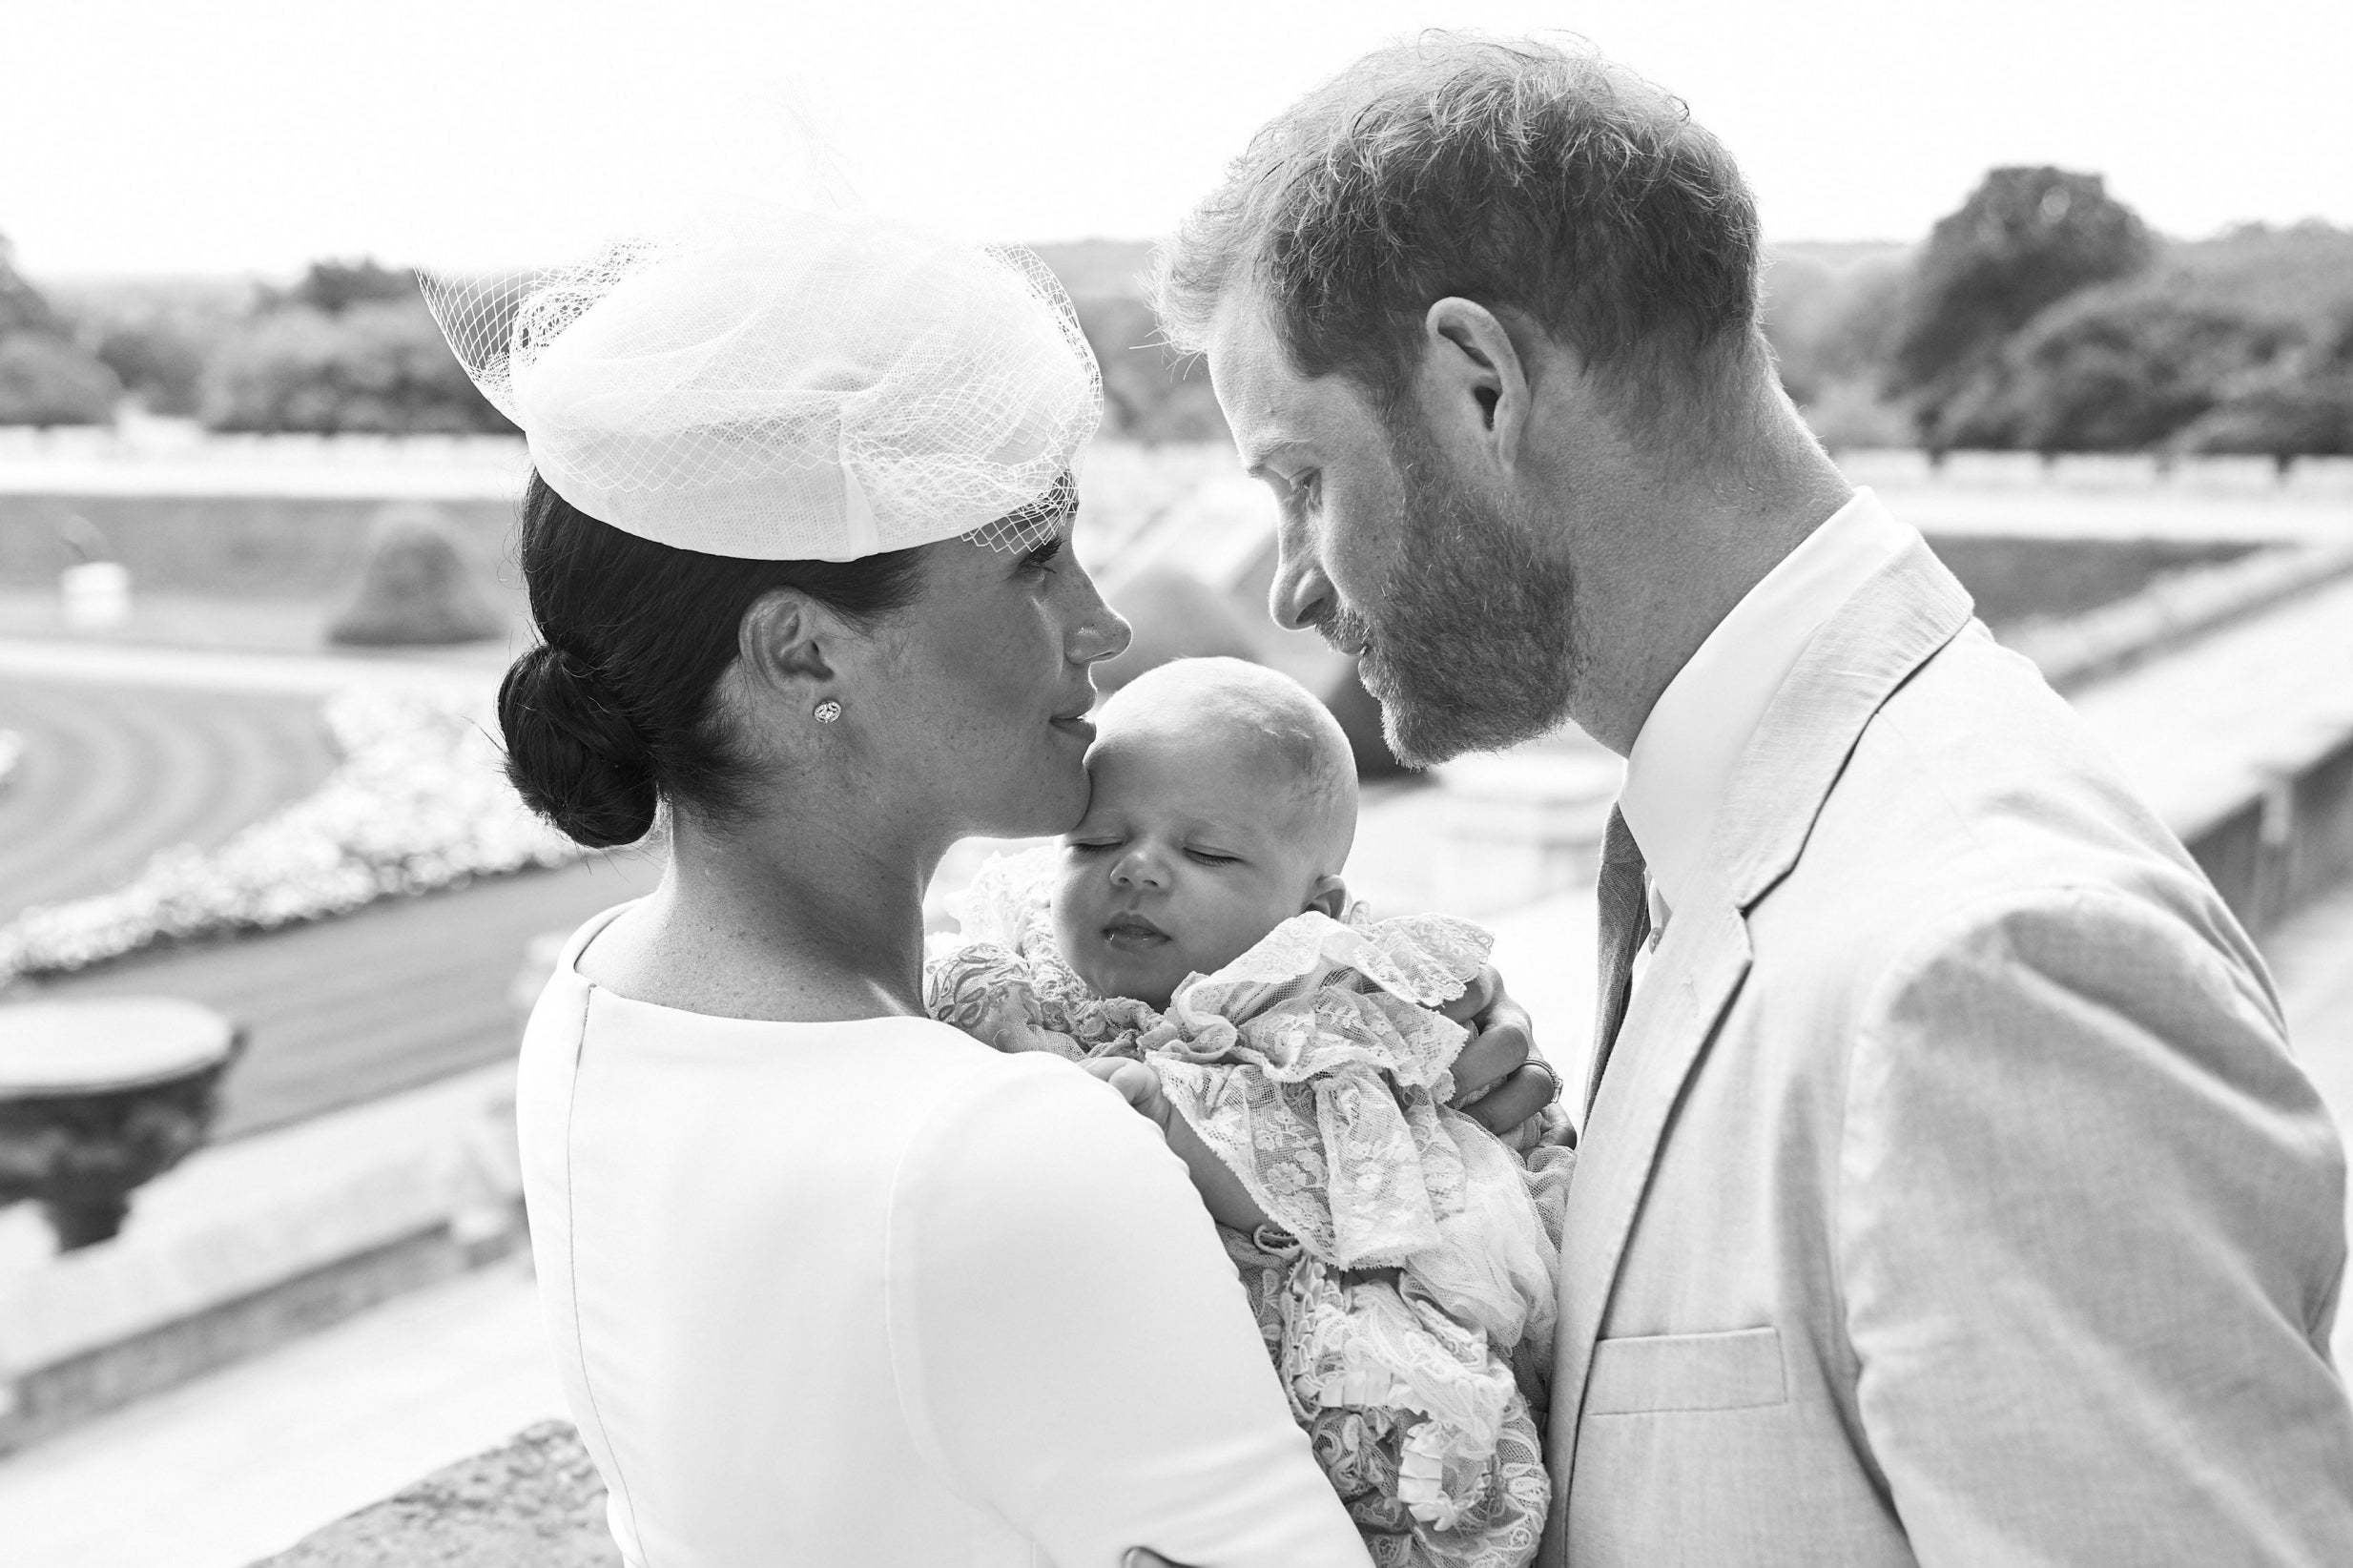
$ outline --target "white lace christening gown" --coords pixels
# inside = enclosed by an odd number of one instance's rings
[[[1254,1237],[1222,1228],[1297,1417],[1378,1564],[1518,1568],[1534,1559],[1550,1494],[1532,1412],[1545,1400],[1555,1314],[1559,1227],[1573,1153],[1548,1145],[1523,1160],[1445,1103],[1465,1029],[1435,1011],[1480,973],[1492,940],[1468,922],[1434,916],[1341,922],[1312,912],[1286,920],[1231,965],[1180,984],[1165,1016],[1135,1000],[1096,996],[1059,955],[1047,908],[1055,849],[991,861],[957,906],[960,934],[937,939],[926,978],[930,1012],[1006,1050],[1048,1050],[1075,1059],[1120,1054],[1151,1062],[1174,1105],[1242,1181],[1272,1224]]]

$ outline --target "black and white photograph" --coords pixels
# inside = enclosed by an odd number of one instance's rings
[[[14,0],[0,104],[0,1568],[2346,1568],[2353,1560],[2346,1139],[2353,1073],[2353,12],[2311,0],[1999,0],[1935,10],[1837,0],[1198,0],[1187,5],[412,0],[401,7]]]

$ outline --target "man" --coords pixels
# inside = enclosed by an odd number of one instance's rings
[[[2353,1562],[2353,1416],[2326,1350],[2343,1260],[2343,1159],[2327,1114],[2286,1051],[2279,1006],[2257,954],[2210,886],[2026,662],[1997,648],[1921,536],[1840,476],[1782,393],[1758,323],[1756,212],[1729,155],[1670,97],[1596,56],[1435,34],[1371,56],[1266,127],[1163,258],[1162,311],[1172,340],[1204,350],[1246,463],[1282,500],[1275,616],[1357,652],[1399,753],[1425,762],[1529,738],[1571,718],[1630,763],[1602,865],[1603,993],[1586,1128],[1568,1217],[1549,1456],[1557,1486],[1543,1560],[1554,1564]]]

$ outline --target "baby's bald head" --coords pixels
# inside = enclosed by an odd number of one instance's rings
[[[1108,699],[1096,715],[1099,750],[1114,750],[1130,739],[1176,742],[1199,751],[1203,760],[1245,765],[1265,788],[1263,811],[1289,815],[1315,874],[1338,874],[1352,843],[1358,806],[1357,781],[1351,744],[1331,712],[1299,681],[1236,657],[1177,659],[1140,675]]]
[[[1238,659],[1180,660],[1143,674],[1108,700],[1097,715],[1098,738],[1088,753],[1088,811],[1067,836],[1053,907],[1058,944],[1081,976],[1100,991],[1164,1007],[1187,974],[1214,972],[1240,956],[1283,921],[1310,910],[1337,918],[1348,906],[1342,871],[1353,836],[1358,794],[1350,746],[1331,713],[1295,681]]]

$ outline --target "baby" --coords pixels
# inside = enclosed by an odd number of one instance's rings
[[[1342,874],[1357,818],[1356,779],[1348,741],[1325,708],[1294,681],[1237,659],[1179,660],[1138,678],[1104,705],[1088,760],[1092,799],[1061,847],[991,862],[960,903],[961,934],[938,951],[926,974],[931,1012],[1005,1049],[1048,1049],[1123,1075],[1147,1072],[1174,1113],[1166,1123],[1217,1218],[1298,1418],[1380,1564],[1520,1565],[1534,1558],[1549,1492],[1530,1413],[1547,1377],[1567,1150],[1543,1148],[1524,1162],[1445,1103],[1464,1029],[1438,1011],[1482,971],[1491,942],[1476,927],[1437,916],[1373,921],[1350,908]]]
[[[1074,970],[1100,995],[1127,997],[1163,1010],[1188,974],[1212,974],[1246,952],[1287,918],[1311,910],[1337,919],[1347,905],[1341,872],[1353,839],[1358,805],[1355,771],[1347,739],[1328,711],[1294,681],[1239,659],[1176,660],[1138,678],[1104,705],[1086,762],[1093,793],[1084,819],[1067,836],[1051,902],[1057,946]]]

